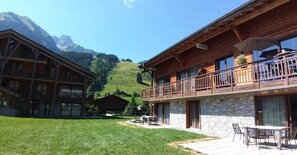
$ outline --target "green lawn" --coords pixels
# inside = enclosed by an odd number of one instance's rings
[[[100,92],[102,98],[103,96],[104,98],[104,94],[110,93],[111,94],[115,92],[118,89],[132,95],[134,91],[135,92],[139,94],[141,93],[141,90],[145,89],[150,87],[150,81],[144,74],[142,75],[144,84],[138,84],[136,79],[137,75],[137,73],[141,72],[139,68],[138,69],[138,64],[132,63],[133,62],[120,61],[110,73],[107,78],[108,82],[104,85],[104,89]],[[130,102],[131,101],[131,97],[125,97],[123,98]],[[136,98],[137,103],[138,103],[142,102],[139,96],[138,98]]]
[[[24,118],[4,117],[0,115],[0,154],[114,154],[118,155],[127,154],[187,154],[190,152],[186,152],[179,148],[169,146],[168,143],[190,139],[195,139],[204,138],[204,136],[192,133],[170,129],[147,129],[129,125],[122,123],[127,121],[127,118],[121,119],[46,119]]]

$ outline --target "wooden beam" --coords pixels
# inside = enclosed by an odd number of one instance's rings
[[[243,41],[243,40],[240,33],[239,32],[238,27],[233,27],[232,29],[236,36],[239,40],[239,41]]]
[[[63,64],[59,61],[54,61],[54,63],[56,66],[56,73],[55,82],[54,91],[53,100],[51,104],[50,111],[50,115],[53,116],[54,116],[55,106],[57,99],[56,100],[57,92],[58,78],[59,77],[60,69],[60,68]]]
[[[181,56],[176,54],[175,56],[174,54],[174,57],[182,68],[184,68],[184,60]]]

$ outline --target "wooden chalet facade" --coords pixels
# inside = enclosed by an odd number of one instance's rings
[[[96,77],[94,73],[89,71],[51,51],[16,32],[11,30],[0,31],[0,57],[1,61],[0,76],[0,115],[38,117],[76,117],[83,116],[84,114],[86,95],[86,89]]]
[[[237,122],[243,126],[248,125],[268,125],[297,127],[297,20],[297,1],[291,0],[252,0],[206,26],[147,61],[140,68],[151,73],[153,79],[151,88],[143,90],[141,94],[143,100],[150,102],[152,115],[157,115],[160,122],[181,128],[190,128],[195,129],[199,132],[219,136],[225,136],[233,134],[231,123]],[[239,55],[244,55],[246,64],[238,64],[237,60]]]
[[[98,107],[98,113],[102,114],[106,114],[108,112],[117,113],[122,114],[124,111],[129,102],[128,100],[122,99],[122,98],[115,95],[111,95],[98,99],[94,100],[93,103],[95,105]]]

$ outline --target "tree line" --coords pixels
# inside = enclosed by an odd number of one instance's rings
[[[103,87],[107,82],[107,77],[109,73],[115,66],[119,61],[119,58],[115,55],[111,54],[99,53],[95,55],[89,53],[73,52],[62,52],[61,55],[67,59],[72,61],[81,66],[97,74],[97,77],[94,82],[89,88],[89,92],[102,91]]]

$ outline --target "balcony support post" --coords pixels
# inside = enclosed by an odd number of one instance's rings
[[[31,79],[30,89],[29,96],[29,104],[27,106],[29,107],[30,102],[31,104],[32,96],[33,88],[35,76],[36,69],[36,65],[38,58],[40,55],[41,54],[39,50],[37,49],[32,49],[32,52],[34,55],[35,56],[34,61],[32,72]]]
[[[208,75],[210,76],[210,84],[211,90],[211,94],[213,94],[214,85],[213,74]]]
[[[230,71],[230,75],[231,79],[230,78],[231,88],[231,92],[233,92],[234,91],[233,80],[234,77],[233,76],[232,69],[228,70]]]
[[[56,71],[55,84],[54,89],[53,100],[51,104],[51,109],[50,107],[51,113],[50,111],[51,116],[54,116],[55,106],[56,102],[57,90],[58,81],[60,66],[61,68],[62,64],[59,60],[57,61],[54,60],[54,63],[56,67]]]
[[[283,66],[285,74],[285,85],[288,85],[289,84],[288,71],[289,67],[287,63],[286,56],[283,57],[283,62],[284,66]]]
[[[86,100],[86,97],[87,83],[89,83],[90,79],[89,77],[83,74],[82,73],[82,77],[84,80],[83,94],[82,95],[83,101],[81,107],[81,116],[86,116],[84,115],[85,113],[85,106],[86,102],[85,104]]]

